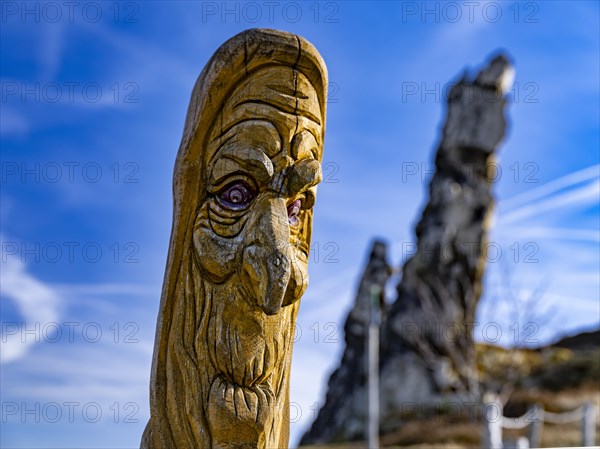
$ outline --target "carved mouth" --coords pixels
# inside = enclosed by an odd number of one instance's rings
[[[245,387],[228,382],[223,376],[216,376],[211,385],[208,401],[207,415],[211,436],[213,440],[211,447],[228,448],[266,448],[266,439],[270,435],[275,415],[275,398],[270,389],[261,386]]]
[[[268,386],[258,385],[250,387],[238,385],[229,381],[223,376],[217,376],[212,383],[210,390],[210,396],[221,409],[226,410],[243,421],[258,422],[263,420],[265,412],[271,410],[274,403],[274,395]]]

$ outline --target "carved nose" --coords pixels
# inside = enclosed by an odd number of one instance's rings
[[[285,200],[278,198],[265,198],[257,207],[258,220],[254,221],[252,232],[253,236],[252,243],[244,249],[244,261],[243,271],[245,275],[245,291],[253,292],[258,306],[268,315],[275,315],[281,307],[289,281],[291,272],[291,264],[289,250],[289,242],[290,236],[288,222],[288,215]]]

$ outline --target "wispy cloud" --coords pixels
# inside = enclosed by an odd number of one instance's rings
[[[23,338],[22,329],[38,329],[61,320],[70,307],[75,307],[93,310],[94,316],[99,319],[98,313],[111,316],[105,321],[112,323],[121,310],[119,304],[114,302],[114,296],[127,297],[144,297],[160,294],[160,286],[112,283],[84,284],[54,284],[43,282],[30,273],[26,264],[22,262],[19,255],[7,253],[3,246],[2,279],[0,290],[3,301],[13,301],[21,318],[10,323],[4,322],[0,356],[0,363],[14,362],[25,357],[33,344],[45,342],[43,338]],[[3,237],[0,241],[6,241]]]
[[[519,238],[529,237],[538,239],[563,240],[573,240],[585,242],[600,243],[600,231],[596,230],[548,227],[536,226],[530,227],[526,226],[520,227],[509,227],[501,227],[494,235],[503,237],[507,236],[510,237],[519,236]]]
[[[2,264],[2,283],[0,289],[3,300],[10,299],[14,301],[26,327],[33,327],[34,323],[47,323],[58,322],[62,301],[58,293],[50,286],[37,279],[28,272],[25,264],[16,257],[4,253],[5,259]],[[29,348],[36,340],[31,338],[22,340],[21,333],[12,331],[7,335],[2,335],[0,358],[0,363],[12,362],[25,356]]]
[[[501,201],[499,204],[502,209],[509,211],[517,207],[551,195],[564,189],[571,187],[596,179],[600,178],[600,164],[598,164],[566,175],[540,186],[510,198]]]
[[[110,46],[121,55],[125,57],[131,62],[126,66],[129,72],[126,76],[147,87],[152,85],[163,87],[165,78],[190,92],[198,73],[193,68],[177,58],[148,43],[148,41],[136,38],[121,32],[101,26],[86,23],[81,31],[93,35]]]
[[[600,196],[600,181],[599,164],[568,175],[500,203],[500,211],[498,217],[498,226],[504,226],[522,221],[528,218],[552,211],[564,213],[564,209],[597,204]]]

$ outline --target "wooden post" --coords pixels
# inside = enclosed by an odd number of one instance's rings
[[[502,404],[495,395],[485,395],[484,398],[483,421],[482,436],[482,447],[489,449],[503,449],[502,434],[503,407]]]
[[[541,443],[541,436],[543,424],[543,406],[534,405],[529,409],[530,413],[525,416],[532,416],[532,421],[530,422],[528,435],[529,443],[529,447],[534,448],[539,448]]]
[[[380,302],[381,288],[377,285],[372,285],[370,289],[370,319],[368,331],[368,424],[367,428],[368,440],[368,449],[379,449],[379,330],[381,319]]]
[[[590,402],[586,402],[583,407],[582,432],[582,446],[594,446],[596,437],[595,435],[596,419],[596,407]]]
[[[327,69],[317,50],[300,36],[276,30],[254,28],[232,37],[216,51],[195,83],[174,168],[173,183],[173,223],[157,325],[150,385],[150,418],[141,441],[141,449],[204,448],[289,448],[290,406],[290,368],[296,318],[302,293],[307,288],[309,254],[315,187],[322,178],[322,160],[327,94]],[[299,195],[310,188],[312,192],[303,205]],[[296,124],[310,122],[309,132]]]

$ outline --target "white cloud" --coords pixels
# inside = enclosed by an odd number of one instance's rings
[[[24,325],[28,329],[32,329],[43,324],[57,322],[60,316],[61,298],[53,288],[37,279],[27,272],[26,265],[17,257],[4,253],[5,260],[2,264],[2,283],[0,289],[3,300],[10,299],[14,301],[23,319],[22,323],[2,323],[6,326],[4,330],[8,330],[8,324],[16,326]],[[0,358],[0,363],[13,362],[25,356],[30,347],[37,340],[33,338],[22,339],[22,332],[11,327],[9,335],[2,335]]]
[[[557,212],[564,213],[564,208],[572,208],[597,204],[600,193],[600,179],[595,180],[567,191],[555,194],[546,199],[540,200],[534,203],[522,206],[498,217],[499,225],[504,225],[522,221],[526,219],[550,212]]]
[[[560,228],[538,226],[532,227],[523,226],[523,227],[509,227],[503,227],[493,234],[504,237],[534,238],[538,239],[563,240],[573,240],[585,242],[600,243],[600,230]]]
[[[535,188],[510,198],[500,201],[500,207],[504,210],[511,211],[519,206],[539,200],[556,193],[567,188],[576,186],[585,182],[600,178],[600,164],[599,164],[573,172]]]

